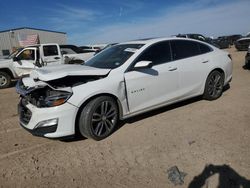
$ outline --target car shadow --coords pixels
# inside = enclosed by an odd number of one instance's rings
[[[159,72],[158,71],[151,68],[152,69],[143,69],[139,70],[141,69],[135,71],[139,72],[153,76],[158,76],[159,74]]]
[[[248,67],[245,65],[244,65],[241,67],[245,70],[250,70],[250,67]]]
[[[167,106],[163,107],[147,112],[144,113],[139,115],[135,116],[132,117],[122,121],[121,124],[121,126],[128,123],[131,124],[135,122],[139,121],[143,119],[149,118],[156,115],[163,113],[167,111],[171,111],[171,110],[185,106],[199,101],[203,99],[202,98],[200,95],[199,97],[197,97],[180,102]]]
[[[223,89],[223,93],[230,89],[231,85],[230,87],[230,84],[226,84],[228,85],[225,85]],[[223,95],[223,94],[222,93],[222,95]]]
[[[88,139],[78,134],[75,135],[70,136],[66,137],[65,137],[58,139],[59,141],[68,143],[69,142],[76,142],[85,140]]]
[[[250,181],[244,177],[240,175],[232,168],[228,165],[215,165],[209,164],[211,165],[207,165],[204,169],[199,175],[194,177],[192,181],[190,183],[188,187],[189,188],[200,188],[204,186],[206,184],[207,188],[211,186],[207,185],[209,180],[208,179],[213,176],[217,174],[219,175],[219,177],[218,188],[249,188],[250,186]]]
[[[115,132],[121,128],[126,124],[131,124],[144,119],[149,118],[156,115],[170,111],[174,109],[182,107],[190,104],[195,103],[199,101],[204,100],[202,96],[197,96],[199,97],[196,97],[189,99],[163,107],[147,112],[146,112],[142,114],[137,115],[127,119],[123,120],[120,121],[115,131],[113,132]],[[230,84],[227,84],[223,89],[223,93],[230,89]]]

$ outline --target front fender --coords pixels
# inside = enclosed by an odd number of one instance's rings
[[[105,79],[101,79],[103,80],[99,80],[91,82],[78,86],[72,88],[73,92],[73,94],[69,100],[67,101],[70,103],[79,108],[80,108],[92,99],[99,96],[106,95],[114,97],[116,99],[120,109],[120,112],[122,112],[121,117],[126,114],[128,113],[127,99],[126,96],[125,83],[122,81],[113,83],[108,81],[108,78],[105,82]]]

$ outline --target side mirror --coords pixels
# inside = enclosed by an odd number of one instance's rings
[[[146,68],[151,68],[153,65],[152,61],[140,61],[136,63],[134,67],[135,69]]]
[[[18,57],[14,56],[13,59],[13,61],[20,61],[20,59]]]

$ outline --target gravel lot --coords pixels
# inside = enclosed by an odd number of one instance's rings
[[[37,137],[31,135],[19,126],[17,112],[18,96],[13,88],[0,90],[0,183],[1,187],[110,187],[175,187],[173,183],[168,178],[168,169],[176,165],[181,171],[186,173],[184,184],[176,187],[215,187],[219,184],[223,187],[228,187],[240,184],[250,186],[250,71],[243,69],[245,52],[238,52],[233,48],[228,49],[232,56],[234,65],[233,78],[230,89],[226,90],[220,99],[210,102],[197,98],[151,112],[144,115],[135,117],[123,122],[121,128],[108,138],[98,142],[86,139],[61,141]]]

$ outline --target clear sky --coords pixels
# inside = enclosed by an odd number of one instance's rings
[[[20,27],[31,27],[66,32],[69,44],[75,44],[80,45],[119,42],[141,38],[152,37],[170,36],[180,33],[199,33],[208,36],[216,36],[232,34],[245,34],[250,31],[250,0],[149,0],[70,0],[32,0],[9,0],[11,1],[0,0],[0,30],[5,30]]]

